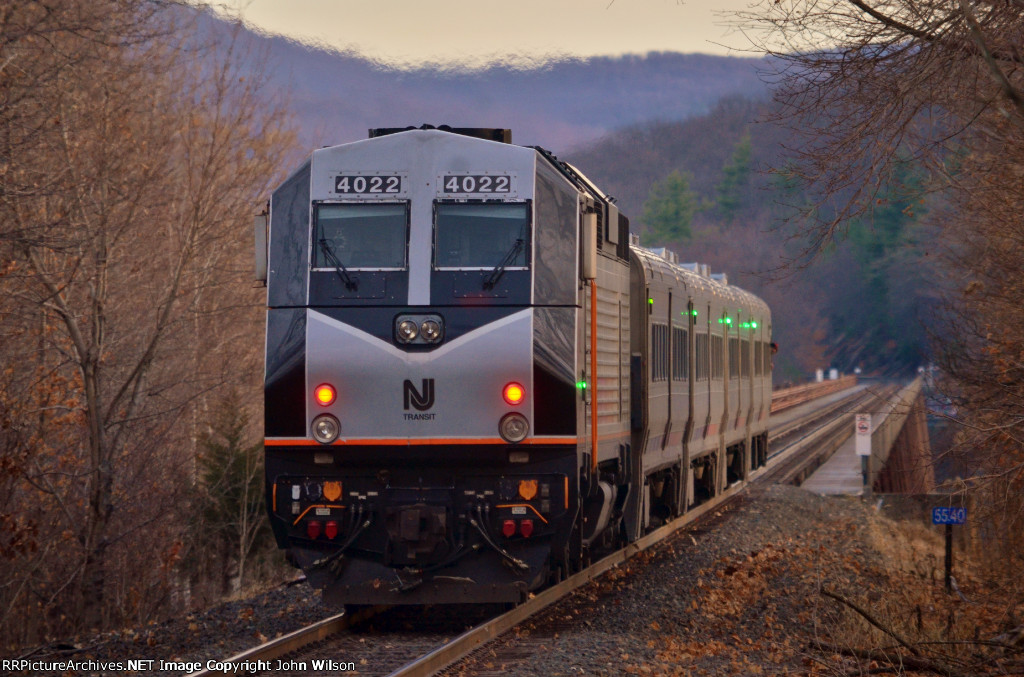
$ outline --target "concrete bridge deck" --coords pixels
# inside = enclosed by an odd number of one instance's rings
[[[815,493],[825,495],[862,495],[864,488],[864,480],[862,468],[862,457],[855,455],[855,437],[851,435],[836,451],[829,459],[801,484],[802,488]]]
[[[870,477],[872,491],[890,493],[929,492],[934,486],[934,474],[932,469],[923,402],[921,395],[922,381],[917,379],[883,404],[879,411],[863,412],[872,414]],[[800,485],[809,491],[825,495],[863,495],[865,491],[864,465],[861,457],[856,454],[856,436],[851,435],[828,460]]]

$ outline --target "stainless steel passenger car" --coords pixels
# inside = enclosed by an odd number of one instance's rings
[[[272,194],[268,215],[257,226],[257,268],[264,268],[268,291],[265,399],[267,504],[277,541],[333,603],[518,602],[530,591],[579,568],[594,550],[629,539],[715,493],[764,462],[770,386],[770,310],[759,299],[661,253],[631,245],[627,218],[577,170],[541,149],[510,145],[506,129],[372,130],[368,140],[319,150]]]

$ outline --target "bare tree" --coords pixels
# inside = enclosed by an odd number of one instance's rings
[[[256,327],[255,294],[246,283],[248,213],[272,177],[285,143],[283,108],[262,95],[260,78],[244,68],[249,56],[230,34],[211,48],[200,43],[186,13],[165,13],[149,2],[63,0],[13,6],[0,16],[3,112],[0,116],[0,253],[0,322],[5,370],[0,381],[0,404],[6,412],[3,441],[14,446],[8,454],[12,492],[20,501],[6,505],[3,520],[26,520],[38,542],[24,575],[13,574],[2,598],[9,614],[30,595],[45,612],[91,626],[139,609],[155,581],[128,577],[116,566],[143,565],[165,579],[179,552],[183,523],[175,502],[193,479],[194,428],[182,425],[202,398],[227,379],[253,381],[243,370],[256,364],[258,332],[241,344],[229,338]],[[14,556],[4,562],[10,574],[24,563]]]
[[[782,112],[779,117],[799,139],[788,148],[793,162],[785,170],[817,195],[804,211],[812,226],[806,230],[813,250],[825,244],[853,218],[870,213],[892,173],[894,162],[910,159],[923,164],[947,181],[933,185],[937,188],[959,187],[956,161],[963,153],[1001,143],[997,121],[1011,119],[1018,128],[1024,123],[1024,109],[1021,105],[1020,42],[1024,9],[1019,2],[966,2],[939,0],[773,0],[760,3],[755,11],[742,14],[739,21],[751,36],[759,36],[755,48],[772,57],[777,67],[767,74]]]
[[[1024,147],[1024,4],[1018,0],[771,0],[744,14],[740,20],[750,35],[759,35],[758,49],[774,58],[775,99],[784,112],[779,117],[800,139],[789,150],[793,162],[785,171],[816,197],[803,213],[809,256],[823,248],[856,217],[868,219],[884,200],[884,189],[901,162],[912,162],[930,173],[922,193],[931,193],[931,219],[941,242],[926,243],[946,267],[948,278],[947,311],[935,331],[938,352],[962,429],[960,440],[972,489],[1006,537],[993,539],[989,549],[1014,577],[1024,555],[1019,526],[1024,518],[1024,415],[1024,331],[1019,320],[1024,301]]]

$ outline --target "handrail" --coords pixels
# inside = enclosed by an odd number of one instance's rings
[[[774,413],[806,402],[816,398],[853,387],[857,384],[857,375],[847,375],[838,379],[806,384],[773,391],[770,413]]]

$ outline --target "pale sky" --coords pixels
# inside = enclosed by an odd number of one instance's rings
[[[643,54],[652,51],[667,51],[730,54],[729,48],[746,49],[750,44],[742,34],[727,26],[725,13],[746,9],[753,0],[296,0],[230,0],[209,3],[236,13],[258,29],[361,54],[392,65],[414,66],[429,63],[477,65],[516,56],[524,64],[550,56]]]

